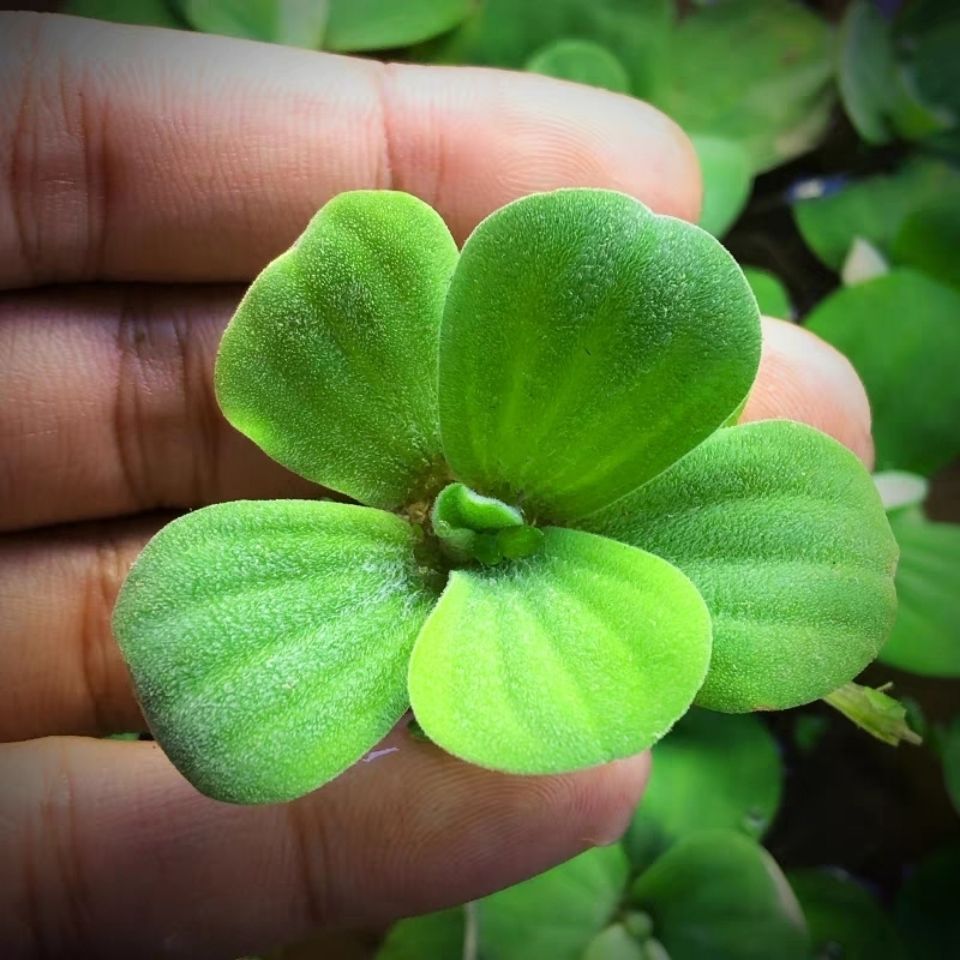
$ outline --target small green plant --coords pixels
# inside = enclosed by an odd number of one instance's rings
[[[822,697],[851,679],[875,657],[893,622],[896,547],[873,480],[851,452],[812,428],[782,420],[731,427],[756,375],[761,342],[757,302],[735,261],[710,234],[612,191],[566,190],[519,199],[485,219],[459,251],[439,216],[417,198],[389,191],[341,194],[320,211],[293,248],[268,266],[250,288],[222,340],[214,380],[226,418],[278,462],[356,502],[276,501],[226,503],[189,513],[159,532],[135,564],[117,603],[115,629],[153,733],[182,772],[203,792],[240,803],[297,797],[336,776],[372,748],[411,706],[427,737],[469,762],[516,773],[564,772],[636,753],[662,737],[694,702],[725,713],[786,708]]]

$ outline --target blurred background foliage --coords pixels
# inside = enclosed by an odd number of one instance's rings
[[[923,746],[892,748],[867,737],[821,703],[765,718],[693,711],[657,747],[650,789],[622,843],[592,851],[541,876],[473,904],[396,924],[377,951],[378,960],[713,960],[818,958],[944,960],[960,957],[960,514],[960,7],[956,0],[863,0],[803,3],[796,0],[128,0],[68,0],[68,13],[395,59],[528,70],[649,100],[684,126],[700,158],[705,188],[701,225],[723,240],[742,264],[764,313],[804,324],[848,355],[866,384],[874,414],[878,482],[902,551],[897,578],[901,610],[891,639],[861,683],[893,683]],[[277,956],[334,956],[306,945]]]

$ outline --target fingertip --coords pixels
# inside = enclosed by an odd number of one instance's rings
[[[871,429],[870,406],[864,386],[849,360],[831,345],[804,328],[784,320],[763,317],[763,346],[759,373],[742,416],[743,421],[783,418],[804,422],[834,437],[853,451],[868,468],[872,468],[874,453]]]
[[[529,193],[567,187],[596,187],[618,190],[636,197],[657,212],[695,221],[699,213],[701,187],[698,161],[689,139],[672,120],[650,105],[631,97],[538,75],[485,68],[391,65],[385,74],[384,111],[394,187],[417,194],[442,211],[457,239],[462,240],[479,220],[507,202]]]

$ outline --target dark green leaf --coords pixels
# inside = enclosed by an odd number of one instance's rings
[[[477,904],[480,936],[480,954],[484,960],[532,960],[537,957],[552,960],[579,960],[590,941],[609,923],[621,899],[628,874],[627,860],[619,845],[595,848],[537,877],[483,899]]]
[[[754,173],[776,166],[814,146],[825,128],[832,100],[831,89],[833,36],[823,20],[799,4],[785,0],[729,0],[703,8],[683,19],[673,38],[664,70],[665,76],[653,94],[653,102],[674,118],[686,129],[740,141],[751,157]]]
[[[272,42],[314,49],[319,47],[323,39],[329,9],[327,0],[176,0],[186,20],[196,29],[204,32]]]
[[[444,453],[458,478],[477,490],[521,507],[529,518],[560,522],[583,516],[616,499],[664,469],[724,423],[745,396],[757,370],[760,342],[759,318],[754,297],[733,259],[708,233],[677,219],[657,216],[624,194],[597,190],[566,190],[530,196],[504,207],[481,223],[466,243],[452,281],[443,320],[440,353],[440,414]]]
[[[535,53],[526,64],[526,69],[532,72],[624,93],[629,92],[630,80],[626,70],[613,53],[598,44],[587,40],[570,39],[553,42]]]
[[[905,960],[905,955],[894,926],[871,895],[850,877],[837,871],[806,869],[788,872],[788,879],[803,909],[810,933],[816,960],[840,957],[844,960]]]
[[[959,816],[960,814],[960,715],[956,715],[944,733],[941,745],[941,753],[945,786],[952,803]]]
[[[893,633],[881,652],[880,659],[885,663],[913,673],[932,676],[960,677],[960,610],[957,599],[960,595],[960,525],[932,522],[905,510],[903,514],[891,514],[890,522],[900,547],[900,558],[896,578],[899,607]]]
[[[956,371],[956,359],[960,354],[960,292],[903,267],[880,277],[838,291],[822,301],[808,317],[806,327],[840,349],[851,361],[864,382],[871,403],[878,469],[900,469],[928,475],[950,461],[960,450],[960,379]]]
[[[425,585],[415,556],[415,529],[398,517],[372,509],[334,503],[291,501],[239,501],[205,508],[170,523],[144,549],[124,585],[114,614],[114,628],[153,734],[178,768],[202,791],[220,799],[249,803],[287,800],[312,790],[357,760],[391,729],[407,707],[406,670],[414,640],[436,597]]]
[[[496,567],[453,570],[441,599],[421,631],[410,662],[409,691],[415,715],[429,737],[452,754],[482,766],[519,773],[565,772],[637,753],[662,736],[687,709],[703,679],[710,653],[709,615],[691,583],[669,564],[624,544],[576,531],[547,527],[542,554]]]
[[[700,705],[730,712],[791,707],[821,697],[856,675],[872,660],[889,633],[895,610],[893,573],[898,550],[870,475],[847,447],[805,425],[784,421],[767,421],[723,429],[657,479],[590,520],[589,528],[664,557],[688,574],[704,596],[714,620],[714,650],[707,679],[696,700]]]
[[[476,7],[476,0],[329,0],[329,14],[324,45],[329,49],[340,51],[362,51],[404,47],[429,39],[452,29],[467,17]]]
[[[726,715],[696,709],[690,711],[654,749],[652,777],[625,838],[625,846],[637,865],[645,865],[657,854],[677,840],[704,829],[732,829],[759,840],[769,827],[779,806],[783,773],[777,744],[758,717],[747,715]]]
[[[749,197],[753,179],[750,156],[740,142],[715,136],[693,134],[691,138],[699,160],[703,181],[703,201],[699,223],[701,227],[716,236],[721,237],[734,222],[742,211]]]
[[[262,272],[246,294],[222,340],[216,371],[217,397],[228,420],[275,459],[301,475],[371,505],[391,509],[436,491],[444,479],[439,435],[436,374],[439,331],[447,285],[457,259],[456,245],[439,216],[424,203],[406,194],[382,191],[360,191],[338,195],[316,215],[297,243]]]
[[[761,314],[783,319],[792,319],[793,311],[788,293],[784,285],[774,274],[756,267],[744,267],[743,272],[757,299]]]
[[[654,936],[663,944],[671,960],[807,960],[808,936],[798,902],[776,863],[762,847],[741,834],[723,831],[707,831],[685,838],[672,847],[636,880],[631,891],[632,899],[652,916]]]
[[[960,847],[954,844],[936,852],[922,861],[908,877],[896,900],[895,919],[912,960],[954,960],[960,940],[960,912],[957,908],[957,892],[960,888]]]
[[[449,910],[401,920],[393,925],[376,955],[376,960],[464,960],[464,908],[457,907]]]

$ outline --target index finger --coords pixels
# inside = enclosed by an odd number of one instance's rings
[[[107,24],[55,15],[0,14],[0,157],[9,158],[8,176],[0,180],[0,287],[95,279],[186,281],[247,280],[292,242],[318,207],[343,190],[386,187],[411,192],[437,208],[459,241],[489,212],[524,193],[568,186],[599,186],[631,193],[659,212],[693,219],[699,210],[700,186],[696,157],[681,130],[655,109],[632,98],[533,75],[487,69],[388,64],[199,34]]]

